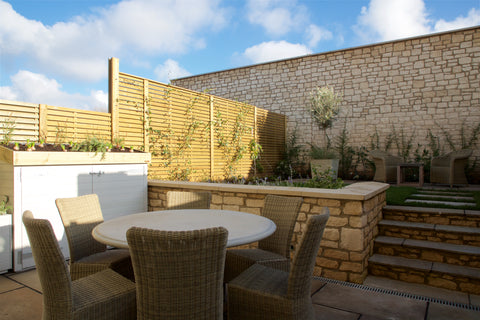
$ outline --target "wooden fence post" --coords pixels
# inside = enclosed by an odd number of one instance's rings
[[[149,152],[149,111],[150,113],[149,106],[149,81],[146,79],[144,79],[143,84],[144,88],[143,93],[143,120],[144,118],[143,125],[143,138],[144,150],[145,152]]]
[[[113,57],[109,59],[109,112],[111,115],[111,142],[118,137],[119,129],[119,60]]]
[[[48,129],[47,122],[48,110],[46,105],[44,104],[39,104],[39,125],[38,136],[38,140],[39,142],[41,138],[42,139],[46,140],[48,136]]]
[[[212,95],[210,95],[210,99],[209,103],[210,107],[210,178],[213,182],[214,178],[214,170],[215,166],[214,165],[215,161],[214,152],[214,127],[213,123],[214,119],[214,99]]]

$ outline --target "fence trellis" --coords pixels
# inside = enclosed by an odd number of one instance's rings
[[[44,140],[48,143],[80,142],[90,136],[112,142],[116,139],[123,139],[127,147],[139,148],[152,153],[152,160],[149,170],[149,177],[163,179],[188,179],[192,180],[219,179],[235,176],[247,176],[252,174],[253,164],[249,147],[251,141],[259,143],[263,149],[259,163],[264,169],[263,175],[271,175],[276,164],[281,160],[285,139],[285,116],[257,108],[251,105],[177,87],[119,72],[118,59],[112,58],[110,62],[110,104],[108,113],[74,109],[44,105],[0,100],[0,140],[3,136],[2,125],[9,121],[14,123],[15,128],[12,134],[12,141],[22,142]]]

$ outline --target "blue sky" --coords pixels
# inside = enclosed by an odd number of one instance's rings
[[[101,0],[29,0],[7,1],[0,0],[0,99],[11,100],[101,111],[107,111],[108,81],[108,58],[114,57],[120,58],[120,71],[166,83],[172,79],[309,54],[318,53],[438,32],[480,25],[480,0],[227,0]]]

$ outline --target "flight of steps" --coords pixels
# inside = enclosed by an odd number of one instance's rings
[[[438,209],[398,206],[386,206],[383,210],[383,219],[378,223],[379,233],[375,240],[374,253],[369,260],[369,274],[407,282],[422,284],[479,295],[480,291],[480,211],[453,209]]]

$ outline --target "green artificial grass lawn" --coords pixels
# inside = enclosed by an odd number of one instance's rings
[[[480,191],[460,191],[452,189],[444,190],[433,190],[404,186],[390,186],[386,192],[386,198],[388,206],[389,205],[412,206],[421,207],[448,208],[459,209],[476,210],[480,210]],[[405,203],[406,198],[415,199],[419,199],[421,198],[412,197],[411,195],[423,190],[424,191],[434,191],[439,194],[444,195],[453,195],[453,193],[458,195],[473,196],[474,198],[475,206],[451,206],[444,204],[432,204],[416,202],[411,202]],[[431,195],[430,197],[422,197],[421,200],[428,200],[447,201],[441,198],[435,197],[435,195]],[[450,202],[466,202],[468,201],[462,200],[448,200]]]

